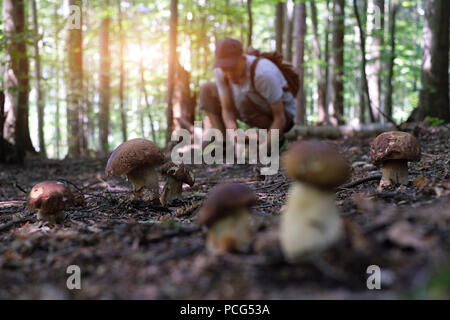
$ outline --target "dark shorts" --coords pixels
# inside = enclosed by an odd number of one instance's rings
[[[221,116],[221,105],[217,86],[215,82],[209,82],[202,85],[200,89],[200,104],[199,108],[207,112]],[[272,117],[271,111],[254,103],[248,98],[239,111],[234,106],[235,114],[236,118],[246,123],[254,117],[262,115],[266,115]],[[292,116],[287,112],[285,112],[287,123],[285,130],[285,132],[289,130],[294,124],[294,120]]]

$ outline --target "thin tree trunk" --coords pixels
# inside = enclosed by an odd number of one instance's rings
[[[384,0],[372,0],[369,4],[369,11],[373,14],[374,18],[369,20],[368,27],[368,33],[366,50],[370,61],[372,62],[366,64],[366,71],[369,91],[371,99],[370,104],[372,107],[372,112],[374,116],[374,121],[380,121],[381,119],[379,114],[379,110],[382,110],[381,105],[381,74],[382,62],[381,60],[383,43],[384,39],[383,35],[384,27]]]
[[[59,159],[60,157],[61,133],[60,126],[60,103],[59,98],[60,88],[59,84],[60,78],[60,74],[59,63],[54,63],[55,85],[55,108],[56,106],[55,115],[55,144],[56,158]],[[59,33],[59,29],[57,23],[56,23],[59,19],[58,12],[57,14],[58,5],[54,5],[54,13],[55,35],[54,39],[55,43],[55,61],[59,61],[59,39],[58,35]]]
[[[287,0],[286,3],[286,19],[287,23],[285,44],[285,60],[292,62],[292,52],[293,38],[294,26],[295,8],[295,4],[294,0]]]
[[[318,105],[318,123],[327,123],[327,119],[328,117],[325,102],[325,92],[323,76],[323,73],[320,62],[322,59],[321,55],[321,51],[318,33],[317,26],[317,12],[315,2],[311,0],[310,5],[311,13],[311,17],[313,32],[313,49],[315,58],[318,62],[315,64],[314,68],[315,74],[317,81]]]
[[[392,118],[392,105],[393,83],[393,77],[395,54],[395,29],[396,25],[395,23],[396,15],[398,8],[394,0],[389,0],[389,24],[390,46],[390,57],[389,61],[388,70],[389,74],[388,74],[386,95],[385,110],[386,115]]]
[[[334,0],[333,7],[332,36],[332,45],[331,66],[332,70],[331,75],[331,84],[329,105],[330,119],[331,123],[335,125],[344,123],[343,118],[344,113],[343,98],[343,94],[344,86],[343,82],[344,62],[344,20],[345,18],[344,14],[345,0]]]
[[[373,113],[370,95],[369,92],[367,79],[366,72],[366,61],[365,54],[366,56],[365,43],[365,37],[364,32],[362,27],[357,4],[355,0],[353,0],[353,3],[354,11],[357,21],[359,30],[360,40],[361,51],[362,61],[362,78],[364,85],[364,90],[366,94],[368,106],[369,113],[371,122],[375,122],[375,118]]]
[[[330,66],[329,43],[329,36],[330,32],[329,28],[330,22],[330,17],[329,0],[327,0],[326,3],[325,26],[324,34],[325,40],[324,58],[325,62],[325,72],[324,81],[325,99],[325,103],[327,111],[327,113],[329,113],[328,106],[329,106],[330,94],[330,85],[331,81],[330,76]],[[327,114],[327,120],[329,123],[329,117]]]
[[[3,21],[4,33],[6,40],[6,49],[4,75],[5,109],[5,118],[4,137],[15,145],[16,154],[15,161],[21,163],[25,156],[26,151],[35,153],[30,136],[28,122],[29,102],[28,98],[29,90],[29,67],[26,46],[25,32],[26,28],[25,21],[25,13],[24,0],[3,0]]]
[[[165,144],[168,145],[171,140],[172,131],[173,115],[172,104],[174,89],[175,64],[177,59],[176,55],[177,49],[177,31],[178,9],[178,0],[171,0],[170,5],[170,23],[169,46],[168,73],[168,84],[167,113],[167,118],[166,139]]]
[[[82,28],[73,28],[68,30],[68,61],[69,67],[68,78],[68,92],[67,115],[67,132],[68,156],[76,158],[80,157],[81,153],[81,148],[79,136],[81,132],[79,123],[80,111],[83,107],[83,75],[82,52]],[[81,0],[70,0],[69,4],[72,6],[78,6],[80,9],[80,23],[82,27],[82,12],[81,8],[82,2]]]
[[[296,99],[297,105],[297,109],[295,123],[298,124],[305,124],[306,119],[305,114],[306,116],[305,108],[306,110],[306,99],[304,85],[304,65],[303,67],[304,59],[305,40],[306,30],[306,6],[304,2],[300,2],[302,3],[297,4],[296,21],[296,66],[299,74],[300,84],[299,90]]]
[[[449,60],[448,56],[449,48],[449,20],[450,4],[448,0],[429,0],[425,2],[425,19],[423,29],[423,42],[422,47],[423,51],[421,76],[422,88],[419,95],[419,107],[415,109],[412,115],[412,119],[419,121],[423,120],[426,116],[440,118],[446,122],[450,122],[449,97],[449,83],[448,76]]]
[[[252,44],[253,21],[252,12],[252,8],[251,6],[252,0],[247,0],[247,7],[248,22],[247,41],[247,48],[251,46]]]
[[[284,15],[284,2],[278,2],[276,5],[276,13],[275,26],[276,50],[280,53],[284,52],[283,51],[283,29],[284,25],[283,21]]]
[[[36,93],[37,106],[38,120],[38,127],[39,147],[41,155],[46,156],[46,152],[44,134],[44,104],[42,91],[41,86],[41,71],[40,64],[39,41],[39,37],[38,22],[36,10],[36,0],[31,0],[32,14],[33,25],[34,33],[34,39],[33,43],[34,47],[35,69]]]
[[[100,94],[99,103],[100,107],[99,112],[99,150],[101,154],[106,154],[109,148],[108,140],[109,132],[110,110],[110,66],[111,60],[110,56],[109,39],[110,19],[109,14],[103,18],[101,22],[99,35],[100,39],[100,69],[99,73],[100,85]],[[109,1],[106,1],[106,5],[109,6]]]
[[[366,104],[366,97],[364,87],[364,83],[362,75],[363,75],[363,68],[362,59],[361,55],[358,55],[359,61],[358,61],[360,66],[358,70],[358,75],[355,80],[356,82],[357,91],[355,94],[358,101],[359,109],[359,113],[358,115],[360,123],[367,123]],[[367,22],[367,1],[362,1],[362,10],[365,14],[362,15],[361,20],[362,29],[365,31]],[[361,45],[361,39],[358,26],[357,28],[358,32],[355,32],[355,43],[359,48]]]
[[[122,141],[128,141],[127,134],[127,123],[126,112],[124,104],[124,32],[122,26],[122,19],[121,0],[118,0],[118,15],[119,37],[119,65],[120,63],[119,70],[120,74],[119,81],[119,99],[120,107],[121,121]]]

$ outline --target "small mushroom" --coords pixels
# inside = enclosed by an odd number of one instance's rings
[[[382,165],[382,176],[379,187],[380,189],[393,183],[408,185],[408,161],[419,161],[421,157],[420,147],[418,141],[409,133],[397,131],[393,131],[383,133],[378,136],[372,141],[370,153],[371,157],[371,162],[375,165]]]
[[[154,142],[141,138],[137,138],[125,142],[120,145],[114,150],[109,159],[105,171],[106,176],[119,176],[126,175],[128,179],[133,185],[133,193],[135,198],[140,200],[152,202],[159,199],[159,185],[158,174],[156,167],[162,163],[164,159],[164,155],[162,151]]]
[[[287,261],[294,263],[309,257],[324,250],[338,240],[342,233],[342,222],[336,206],[334,188],[340,185],[349,177],[350,167],[346,159],[338,152],[326,144],[315,140],[295,143],[283,156],[283,166],[287,176],[294,180],[290,187],[287,198],[286,208],[282,214],[279,234],[282,251]]]
[[[74,204],[74,197],[70,190],[61,182],[53,181],[45,181],[35,185],[30,192],[27,202],[29,210],[33,211],[38,208],[37,220],[47,221],[51,224],[61,223],[65,218],[65,213],[62,211]]]
[[[167,177],[160,200],[162,205],[168,204],[177,199],[181,200],[182,196],[182,184],[185,183],[192,187],[195,181],[194,175],[191,169],[187,166],[182,163],[178,165],[170,161],[162,165],[161,172],[162,174]]]
[[[245,252],[250,249],[253,236],[250,224],[250,208],[256,201],[256,196],[252,190],[245,185],[234,183],[220,185],[214,188],[209,194],[207,199],[198,215],[198,222],[202,225],[206,225],[208,228],[207,247],[209,251],[218,254],[229,252]]]

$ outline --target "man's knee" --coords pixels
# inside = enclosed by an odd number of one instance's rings
[[[205,111],[209,113],[219,114],[221,113],[220,108],[220,101],[218,96],[218,92],[217,85],[213,82],[209,82],[202,85],[201,84],[200,91],[200,109]]]

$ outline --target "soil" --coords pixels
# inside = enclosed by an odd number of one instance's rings
[[[183,199],[165,207],[129,200],[130,183],[119,177],[105,178],[104,171],[107,159],[47,160],[36,158],[28,159],[24,166],[0,165],[0,299],[287,299],[354,298],[367,299],[390,298],[450,298],[450,148],[448,128],[427,126],[418,123],[405,125],[401,128],[415,135],[421,143],[422,155],[421,161],[409,164],[409,185],[377,190],[379,180],[367,179],[357,185],[337,188],[336,201],[345,224],[345,236],[338,244],[313,258],[299,264],[288,264],[284,260],[276,238],[281,213],[290,183],[281,170],[274,176],[261,176],[257,165],[193,165],[196,181],[193,187],[184,186]],[[196,223],[196,216],[211,187],[224,182],[241,182],[252,188],[258,196],[257,204],[252,207],[252,227],[256,234],[252,251],[246,254],[228,254],[217,256],[209,253],[205,245],[207,230]],[[32,186],[44,180],[59,180],[67,184],[77,198],[77,205],[66,210],[67,217],[62,225],[51,226],[36,220],[36,212],[28,212],[25,201]],[[380,169],[370,164],[369,151],[371,137],[324,140],[339,148],[352,164],[352,181],[380,173]],[[66,282],[70,275],[66,271],[71,264],[81,268],[81,290],[68,290]],[[367,283],[371,264],[381,268],[381,290],[368,290]]]

